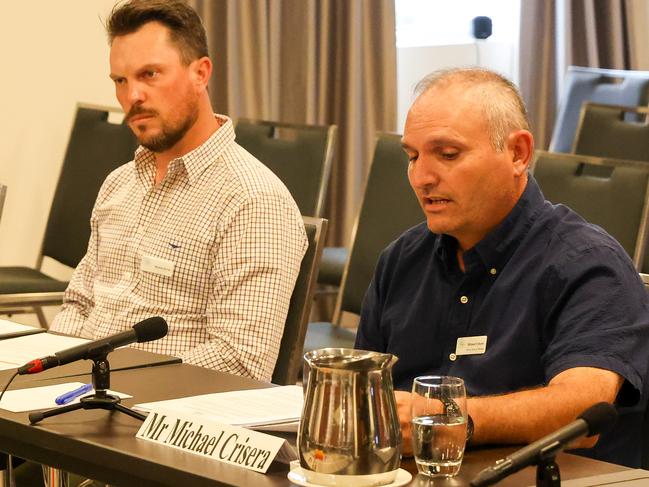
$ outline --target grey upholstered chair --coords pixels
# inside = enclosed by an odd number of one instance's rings
[[[646,288],[648,292],[649,290],[649,274],[644,273],[640,273],[640,276],[645,286],[645,290]]]
[[[35,268],[18,266],[10,267],[0,267],[0,314],[11,314],[21,312],[36,312],[42,327],[48,326],[40,306],[60,304],[68,282],[56,280],[40,271],[44,256],[70,267],[76,267],[85,253],[90,233],[89,222],[93,205],[102,182],[113,169],[132,159],[137,142],[127,125],[108,122],[108,116],[112,109],[79,105],[52,204],[40,253]]]
[[[272,381],[276,384],[287,385],[296,383],[302,362],[303,348],[317,278],[318,268],[327,227],[327,220],[319,218],[303,217],[309,245],[301,263],[300,269],[291,298],[279,354],[273,374]]]
[[[561,95],[559,109],[550,145],[550,151],[567,153],[571,151],[579,119],[581,107],[584,102],[590,101],[600,103],[630,106],[645,106],[649,104],[649,71],[637,71],[615,70],[570,66],[567,71],[564,82],[563,94]]]
[[[363,298],[372,278],[377,261],[383,249],[407,229],[423,221],[424,215],[410,186],[407,177],[408,159],[401,147],[400,136],[395,134],[381,133],[377,136],[376,148],[367,180],[363,199],[351,241],[349,256],[345,261],[333,319],[333,323],[317,322],[309,324],[305,345],[305,351],[331,346],[338,347],[353,346],[355,333],[339,326],[348,313],[355,320],[360,313]],[[324,267],[321,263],[321,273]]]
[[[377,227],[379,240],[367,259],[377,259],[380,250],[404,231],[416,223],[423,220],[423,216],[407,180],[407,156],[401,147],[400,134],[378,132],[373,159],[366,185],[366,190],[352,239],[352,245],[362,245],[366,249],[372,246],[371,242],[366,242],[354,243],[357,232],[371,230],[371,226],[364,224],[369,218]],[[340,286],[349,255],[349,249],[345,247],[324,247],[318,280],[319,284],[326,286]],[[375,260],[370,268],[365,270],[362,279],[369,283]],[[352,265],[352,272],[358,266]],[[387,218],[381,218],[382,213]],[[376,207],[376,214],[372,209]]]
[[[534,169],[533,173],[546,198],[553,203],[561,203],[571,208],[588,221],[598,225],[618,240],[632,258],[638,270],[646,268],[647,256],[645,250],[647,239],[647,219],[649,215],[649,167],[646,163],[537,151],[535,155]]]
[[[336,139],[337,129],[335,125],[323,126],[290,124],[276,122],[239,119],[235,127],[236,142],[266,165],[282,180],[293,196],[302,214],[317,217],[321,216],[328,185]]]
[[[572,150],[576,154],[621,159],[644,161],[649,162],[649,126],[647,119],[649,112],[649,107],[626,107],[618,105],[610,105],[588,102],[583,104],[579,122]]]

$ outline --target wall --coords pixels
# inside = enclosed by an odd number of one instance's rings
[[[0,265],[16,264],[34,265],[39,251],[46,220],[78,101],[115,106],[112,83],[108,77],[108,48],[102,22],[114,4],[114,0],[67,0],[56,2],[48,0],[35,0],[26,2],[5,2],[0,20],[0,57],[3,61],[3,73],[0,84],[0,181],[9,187],[0,226]]]
[[[480,66],[498,71],[516,83],[518,75],[517,52],[517,47],[510,44],[487,41],[478,43],[449,45],[410,47],[398,48],[397,53],[398,72],[397,89],[398,103],[397,114],[398,132],[402,133],[407,112],[414,98],[413,91],[417,83],[425,76],[435,70],[463,66]]]

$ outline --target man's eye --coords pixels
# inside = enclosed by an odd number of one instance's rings
[[[158,73],[155,71],[146,71],[144,74],[145,77],[150,79],[151,78],[155,78]]]
[[[443,158],[446,160],[453,160],[457,158],[459,154],[459,152],[453,151],[454,152],[446,151],[441,153],[442,158]]]
[[[123,78],[115,78],[113,80],[116,85],[123,85],[125,83],[125,79]]]

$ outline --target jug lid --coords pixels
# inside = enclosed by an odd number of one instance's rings
[[[398,359],[394,354],[384,353],[364,350],[341,348],[326,348],[315,350],[308,352],[304,355],[304,359],[311,367],[318,368],[326,368],[357,371],[368,371],[381,369],[394,364]]]

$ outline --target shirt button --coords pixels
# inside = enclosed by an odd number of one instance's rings
[[[490,274],[492,275],[496,275],[497,273],[497,272],[496,268],[491,268],[490,270]]]
[[[131,277],[131,272],[125,272],[123,275],[124,279],[129,280]]]
[[[455,353],[450,353],[449,355],[449,359],[452,361],[455,361],[457,357]]]
[[[469,299],[467,296],[462,296],[460,297],[460,301],[463,305],[464,304],[468,303]]]

